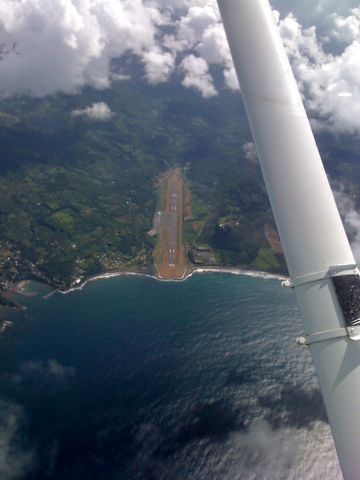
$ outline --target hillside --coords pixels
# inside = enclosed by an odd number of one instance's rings
[[[151,268],[153,243],[147,232],[151,229],[156,203],[156,181],[160,173],[177,164],[184,169],[193,200],[193,218],[186,224],[185,233],[189,247],[212,248],[219,265],[235,265],[272,271],[285,272],[285,264],[276,239],[274,224],[259,167],[254,156],[243,149],[251,139],[240,96],[229,91],[222,91],[218,97],[206,99],[174,82],[154,87],[146,85],[134,66],[137,80],[115,82],[112,88],[102,91],[87,88],[80,94],[71,96],[59,95],[42,99],[22,97],[0,101],[0,281],[2,286],[22,278],[38,278],[64,289],[84,277],[98,272],[125,269],[137,270]],[[318,140],[327,169],[331,176],[352,190],[356,205],[360,205],[358,183],[360,172],[357,157],[360,142],[323,134]],[[106,121],[93,120],[84,115],[71,114],[96,102],[105,102],[114,114]]]

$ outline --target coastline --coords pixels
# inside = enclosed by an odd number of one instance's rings
[[[189,277],[196,273],[227,273],[235,275],[248,276],[256,278],[259,278],[271,280],[276,280],[283,281],[289,278],[287,275],[272,273],[264,271],[243,269],[239,267],[204,267],[200,268],[197,268],[187,276]]]
[[[183,282],[195,275],[210,273],[224,273],[241,276],[245,276],[267,280],[274,280],[283,281],[289,278],[285,275],[271,273],[263,271],[243,269],[238,267],[202,267],[193,269],[182,278],[178,279],[165,279],[153,274],[139,272],[125,271],[104,272],[87,278],[80,284],[65,290],[61,290],[50,284],[44,284],[54,289],[41,297],[45,300],[58,293],[64,295],[83,289],[88,283],[122,276],[130,276],[147,277],[162,282]],[[37,293],[27,291],[27,287],[31,282],[36,280],[30,279],[15,282],[5,292],[6,297],[10,300],[12,295],[20,295],[24,297],[32,297],[37,295]],[[0,336],[12,326],[13,322],[6,317],[0,319]],[[17,301],[11,308],[15,310],[20,309],[27,309]]]
[[[36,295],[36,293],[32,292],[31,293],[27,291],[27,287],[30,283],[33,280],[27,279],[26,280],[22,280],[11,285],[5,292],[5,296],[13,294],[17,294],[28,297],[31,297]]]
[[[101,273],[85,278],[79,285],[73,286],[65,290],[57,288],[50,284],[46,284],[54,289],[42,297],[46,299],[57,293],[65,295],[75,291],[80,291],[90,282],[123,276],[133,276],[146,277],[163,282],[183,282],[195,275],[207,273],[226,273],[234,275],[245,276],[256,278],[261,278],[267,280],[274,280],[283,281],[288,279],[288,276],[264,271],[244,269],[239,267],[198,267],[185,274],[183,278],[175,279],[166,279],[154,274],[123,270]],[[5,295],[8,297],[14,294],[30,297],[35,296],[36,292],[27,292],[26,288],[33,279],[28,279],[26,280],[22,280],[13,284],[5,291]]]
[[[182,282],[193,276],[193,275],[207,273],[226,273],[234,275],[247,276],[255,278],[261,278],[267,280],[276,280],[283,281],[289,278],[285,275],[256,270],[249,270],[236,267],[203,267],[199,268],[196,268],[182,278],[178,279],[165,279],[158,276],[146,273],[126,271],[107,272],[99,274],[86,278],[82,283],[77,286],[72,287],[66,290],[55,289],[43,298],[48,298],[54,294],[59,293],[65,295],[77,290],[81,290],[90,282],[123,276],[135,276],[146,277],[163,282]]]

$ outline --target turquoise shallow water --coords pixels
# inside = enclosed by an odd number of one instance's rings
[[[1,432],[6,440],[0,452],[0,477],[8,480],[15,471],[23,479],[192,479],[337,479],[341,477],[309,353],[306,348],[297,347],[294,340],[302,331],[292,292],[281,288],[278,281],[223,274],[194,275],[185,282],[162,282],[142,277],[121,277],[89,283],[83,290],[64,295],[57,294],[44,301],[42,295],[23,299],[28,311],[17,316],[15,324],[0,337]]]

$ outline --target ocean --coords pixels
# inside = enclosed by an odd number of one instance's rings
[[[15,314],[13,325],[0,336],[0,479],[5,480],[76,480],[209,480],[266,479],[337,480],[342,478],[308,348],[296,346],[295,338],[303,332],[292,290],[281,288],[279,280],[258,278],[220,273],[201,273],[181,282],[161,282],[147,277],[127,276],[90,282],[81,290],[44,299],[47,287],[32,283],[29,288],[38,295],[20,298],[27,310]]]

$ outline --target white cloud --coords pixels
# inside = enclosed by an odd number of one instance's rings
[[[356,40],[359,40],[360,36],[360,7],[351,9],[349,16],[345,17],[338,15],[334,13],[330,14],[327,20],[328,29],[329,29],[328,35],[338,41],[343,43],[349,44]]]
[[[194,55],[189,55],[182,60],[181,66],[185,74],[185,77],[182,83],[185,87],[191,87],[197,89],[201,93],[203,97],[210,97],[218,94],[213,84],[213,80],[208,70],[208,66],[207,62],[203,59],[199,57],[195,57]]]
[[[114,114],[106,103],[102,102],[97,102],[88,107],[81,109],[77,109],[72,111],[72,116],[83,116],[87,117],[91,120],[96,121],[106,121],[112,118]]]
[[[65,384],[69,380],[75,375],[75,369],[72,367],[62,365],[61,363],[54,359],[50,359],[46,361],[30,361],[26,362],[21,365],[21,372],[13,377],[14,383],[20,383],[24,380],[32,379],[33,377],[40,378],[43,380],[56,380],[61,382]]]
[[[208,26],[203,33],[202,37],[196,48],[201,57],[209,63],[207,64],[220,65],[223,69],[223,74],[225,83],[227,87],[233,90],[238,90],[239,86],[232,60],[224,29],[221,23],[217,22]]]
[[[307,8],[299,6],[294,10],[307,22],[307,10],[311,7],[317,14],[311,18],[320,25],[321,35],[315,26],[303,27],[294,15],[289,14],[278,24],[307,107],[314,117],[317,128],[327,128],[337,132],[360,133],[359,115],[360,111],[360,65],[358,61],[360,53],[360,8],[349,9],[356,2],[348,2],[340,9],[334,10],[334,3],[329,1],[317,2],[312,0],[308,2]],[[190,2],[191,6],[178,22],[177,34],[166,38],[168,48],[180,52],[195,51],[208,65],[217,65],[222,68],[226,86],[233,89],[238,89],[238,84],[227,43],[215,4],[207,1],[202,8],[198,2]],[[185,79],[184,86],[194,87],[195,79],[200,86],[202,82],[195,73],[190,79]],[[282,2],[275,3],[283,12],[297,4],[293,3],[287,6]],[[338,52],[331,53],[325,49],[331,44],[337,48]],[[340,94],[346,92],[350,95],[345,97]],[[207,75],[207,84],[212,83]]]
[[[213,23],[212,25],[208,26],[204,32],[198,45],[197,50],[203,59],[204,58],[209,63],[222,65],[225,61],[231,63],[231,58],[224,30],[222,24],[218,23]]]
[[[238,90],[240,89],[239,85],[234,66],[232,65],[228,68],[224,68],[223,75],[224,75],[224,79],[226,86],[232,90]]]
[[[281,20],[279,25],[281,34],[292,63],[293,69],[301,90],[305,98],[305,102],[314,116],[321,120],[327,127],[336,132],[360,133],[360,126],[358,120],[360,113],[360,66],[358,60],[360,53],[360,30],[357,38],[337,55],[332,53],[325,53],[322,43],[317,36],[315,27],[304,29],[293,15],[288,15],[285,19]],[[337,17],[331,16],[332,24],[335,25],[334,21]],[[346,97],[342,94],[346,92]],[[329,32],[333,37],[333,33]]]
[[[21,447],[21,440],[20,429],[24,416],[23,410],[19,406],[0,400],[0,478],[3,480],[16,480],[24,477],[30,471],[33,461],[33,456],[32,452],[26,450]]]
[[[237,449],[253,451],[254,456],[259,457],[257,469],[263,471],[266,464],[267,473],[269,474],[286,470],[287,465],[293,464],[296,457],[296,453],[297,447],[294,435],[289,435],[284,428],[275,432],[268,423],[262,419],[258,419],[251,426],[248,432],[235,434],[232,436]],[[288,437],[288,441],[284,442],[284,437]]]
[[[358,120],[360,112],[360,65],[358,61],[360,50],[360,8],[351,8],[356,2],[348,2],[340,8],[334,9],[334,3],[330,1],[319,1],[309,0],[306,7],[293,3],[275,2],[273,4],[288,15],[280,22],[279,27],[307,107],[314,117],[312,122],[319,129],[330,129],[337,132],[358,133],[360,129]],[[190,78],[186,75],[183,85],[197,88],[205,97],[209,91],[205,85],[210,85],[215,89],[209,69],[209,65],[218,65],[223,71],[225,85],[234,90],[239,88],[224,32],[215,3],[210,1],[198,2],[186,2],[190,6],[177,22],[177,30],[175,34],[166,36],[164,40],[166,47],[174,52],[187,53],[192,60],[194,51],[208,64],[207,70],[203,62],[192,65],[187,61],[185,72],[192,71]],[[288,13],[289,8],[293,9],[304,21],[309,23],[308,9],[316,13],[310,18],[316,22],[321,32],[313,25],[304,28],[294,15]],[[331,45],[336,47],[333,54],[326,50]],[[342,92],[348,92],[348,97],[342,96]],[[279,13],[275,11],[275,16],[279,17]]]
[[[147,8],[141,0],[32,0],[14,1],[0,0],[0,38],[6,43],[17,42],[16,53],[6,55],[0,65],[0,94],[5,95],[29,93],[40,96],[54,93],[58,91],[75,92],[86,83],[97,88],[106,88],[109,84],[109,62],[113,56],[119,57],[128,50],[141,56],[153,47],[156,42],[155,37],[160,14],[156,16],[152,7]]]
[[[243,151],[246,159],[251,162],[254,163],[258,162],[257,161],[257,154],[254,143],[252,142],[248,142],[243,145]]]
[[[273,480],[284,478],[288,480],[304,479],[309,480],[340,480],[342,477],[339,465],[334,451],[333,442],[328,430],[328,426],[322,422],[318,421],[313,422],[311,426],[311,438],[307,429],[288,427],[273,429],[266,421],[259,419],[252,424],[246,433],[237,433],[232,436],[229,448],[231,456],[238,459],[237,469],[240,475],[231,476],[231,480],[240,480],[246,478]],[[230,480],[230,476],[225,479]]]
[[[301,2],[298,0],[270,0],[271,5],[280,11],[282,16],[286,16],[291,12],[298,18],[300,22],[307,26],[321,23],[326,17],[328,15],[332,13],[339,15],[348,13],[350,9],[358,6],[358,0],[342,0],[341,2],[337,0],[302,0]]]
[[[0,96],[17,94],[48,95],[59,91],[76,93],[84,84],[106,89],[119,72],[110,72],[110,60],[128,53],[136,54],[143,64],[147,81],[152,84],[168,81],[176,69],[183,77],[183,87],[196,88],[205,98],[215,95],[216,91],[210,67],[214,65],[223,70],[224,85],[232,89],[238,89],[238,84],[215,0],[61,0],[28,0],[16,1],[0,0],[0,40],[10,47],[16,42],[16,48],[5,55],[0,63]],[[279,10],[281,19],[279,26],[292,62],[295,74],[309,110],[314,116],[318,126],[340,132],[359,133],[360,95],[360,9],[357,1],[347,0],[339,3],[334,0],[273,0],[271,5]],[[348,92],[352,96],[342,97],[341,92]]]
[[[150,84],[154,84],[162,82],[167,81],[175,68],[175,55],[169,52],[165,52],[156,46],[155,48],[149,51],[144,53],[142,58],[145,65],[145,75]]]
[[[177,54],[182,53],[186,53],[187,55],[180,65],[185,74],[185,78],[182,83],[186,87],[197,88],[205,98],[216,94],[216,90],[214,86],[212,77],[209,71],[209,65],[216,65],[222,67],[225,83],[228,87],[234,89],[238,89],[238,85],[233,65],[224,30],[220,21],[219,13],[216,2],[208,1],[209,2],[193,2],[185,13],[175,22],[176,26],[176,33],[164,36],[164,46]],[[194,56],[195,52],[199,56]]]
[[[219,24],[219,15],[216,2],[208,1],[161,2],[141,0],[26,0],[19,2],[11,2],[0,0],[0,36],[6,44],[11,45],[16,41],[16,50],[5,55],[0,65],[0,96],[7,96],[15,94],[27,94],[42,96],[60,91],[64,92],[75,93],[84,85],[90,85],[100,89],[109,87],[113,77],[110,71],[110,59],[120,57],[128,51],[140,57],[144,65],[146,78],[151,84],[168,80],[175,68],[177,53],[195,49],[197,45],[208,57],[212,34],[211,29],[215,26],[223,44],[214,50],[214,55],[219,55],[221,49],[226,51],[227,47],[225,37]],[[164,34],[160,28],[169,24],[176,29],[176,35]],[[186,14],[180,17],[171,15],[175,7],[185,8]],[[205,33],[208,26],[210,30]]]
[[[339,190],[335,190],[334,193],[335,198],[339,211],[342,216],[344,220],[345,227],[350,236],[351,240],[351,247],[356,261],[359,266],[360,264],[360,213],[356,210],[354,201],[350,196],[345,193],[344,189],[341,185]]]
[[[110,76],[111,80],[114,81],[121,81],[130,80],[131,78],[131,76],[130,75],[114,72],[112,72]]]
[[[205,32],[209,27],[214,25],[219,19],[219,14],[215,6],[204,5],[204,7],[194,6],[189,8],[187,14],[182,17],[179,22],[177,34],[177,40],[183,45],[183,49],[193,49],[202,39]]]
[[[53,359],[49,359],[47,363],[47,368],[50,375],[56,376],[56,377],[65,379],[69,377],[72,377],[75,373],[75,369],[72,367],[62,365],[61,363]]]

